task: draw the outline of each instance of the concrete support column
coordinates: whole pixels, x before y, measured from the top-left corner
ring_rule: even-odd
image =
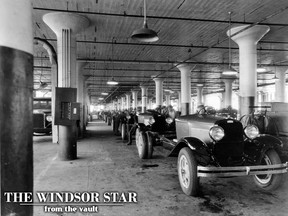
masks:
[[[119,112],[122,108],[122,99],[121,98],[122,97],[118,98],[117,102],[118,100],[118,107],[117,105]]]
[[[191,114],[191,72],[192,66],[184,63],[185,64],[181,64],[177,65],[177,67],[180,71],[181,75],[181,115],[186,115]]]
[[[181,91],[176,92],[178,93],[178,111],[182,112],[181,111]],[[191,100],[191,99],[190,98],[190,100]]]
[[[0,109],[1,157],[1,211],[0,215],[5,216],[33,216],[33,206],[21,205],[17,202],[6,202],[5,192],[31,192],[33,195],[33,140],[32,136],[33,132],[33,45],[32,15],[31,1],[7,0],[1,0],[0,3],[0,101],[1,102]]]
[[[203,90],[204,86],[197,86],[196,90],[197,92],[197,106],[202,105],[203,105]]]
[[[122,96],[121,99],[121,109],[122,111],[126,109],[126,103],[125,98],[126,100],[125,96]]]
[[[240,101],[239,99],[240,105],[240,116],[251,113],[252,109],[248,107],[255,105],[255,101],[257,86],[257,74],[256,70],[257,66],[257,44],[260,39],[270,30],[269,26],[260,25],[256,25],[248,28],[248,24],[243,26],[234,27],[227,31],[227,35],[232,35],[238,32],[240,32],[230,38],[237,43],[239,47],[239,91]]]
[[[137,109],[138,103],[138,91],[132,91],[132,98],[133,102],[132,103],[132,107],[133,109]]]
[[[161,107],[163,104],[163,86],[164,78],[157,77],[152,79],[155,81],[156,91],[156,107]]]
[[[275,102],[285,102],[285,87],[286,79],[286,75],[285,71],[284,71],[280,69],[278,69],[277,73],[276,71],[276,76],[280,79],[275,81]]]
[[[68,87],[77,88],[77,83],[78,77],[76,71],[76,34],[89,26],[90,22],[87,18],[76,14],[68,13],[62,13],[57,12],[45,14],[43,17],[44,22],[54,31],[57,37],[58,70],[58,87]],[[59,125],[59,143],[58,158],[61,160],[72,160],[77,158],[77,142],[76,137],[77,131],[76,124],[69,126]]]
[[[126,107],[128,111],[131,107],[131,94],[129,93],[127,94],[126,95]]]
[[[77,62],[76,67],[76,72],[78,79],[77,81],[76,79],[77,87],[77,102],[81,103],[80,104],[80,117],[79,128],[79,132],[78,136],[81,137],[83,137],[83,132],[85,127],[84,112],[84,79],[83,75],[82,70],[85,66],[88,63],[82,62]]]
[[[149,109],[153,109],[153,98],[150,98],[149,101]]]
[[[147,108],[147,104],[148,92],[148,87],[146,86],[140,86],[141,90],[142,104],[142,112],[145,112]]]
[[[232,79],[224,78],[223,81],[225,84],[224,102],[224,107],[227,108],[227,107],[232,105],[232,84],[234,80],[235,79]]]
[[[170,94],[166,94],[165,97],[166,106],[172,105],[171,104],[171,95]]]

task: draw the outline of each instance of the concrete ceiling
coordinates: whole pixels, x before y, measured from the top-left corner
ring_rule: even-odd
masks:
[[[270,30],[261,40],[258,45],[258,63],[267,68],[269,72],[258,74],[258,86],[274,83],[271,79],[274,75],[275,70],[286,72],[288,64],[287,60],[288,48],[288,0],[178,0],[167,0],[147,1],[147,21],[149,27],[158,33],[160,39],[153,43],[142,43],[135,41],[130,38],[133,31],[142,27],[143,23],[143,0],[87,0],[83,1],[71,0],[33,0],[33,16],[34,36],[46,40],[56,49],[56,36],[42,20],[42,16],[47,13],[57,11],[75,13],[85,16],[91,20],[91,26],[77,35],[77,61],[87,62],[83,70],[83,75],[87,77],[88,90],[93,103],[98,103],[102,92],[106,92],[110,94],[104,98],[108,103],[114,98],[128,92],[133,89],[140,91],[139,84],[149,85],[149,94],[154,95],[155,83],[151,80],[152,75],[165,77],[164,88],[169,88],[175,91],[180,90],[180,71],[175,67],[175,63],[186,61],[194,65],[191,75],[192,93],[196,93],[196,83],[205,83],[204,93],[210,93],[216,91],[223,91],[225,85],[221,80],[221,73],[229,62],[228,48],[229,40],[226,33],[229,28],[229,12],[232,12],[231,19],[232,26],[248,24],[270,25]],[[34,75],[35,89],[39,88],[39,81],[51,83],[51,65],[48,58],[48,54],[42,46],[35,44],[34,59]],[[237,43],[231,41],[232,59],[232,65],[237,71],[239,62]],[[113,87],[106,84],[107,80],[113,76],[119,82],[119,86]],[[233,84],[233,88],[238,89],[238,79]]]

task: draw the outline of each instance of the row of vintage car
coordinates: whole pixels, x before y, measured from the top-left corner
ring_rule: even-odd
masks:
[[[277,188],[281,185],[283,178],[282,174],[287,172],[288,165],[282,151],[283,143],[277,136],[264,133],[257,123],[258,117],[247,115],[244,121],[237,120],[235,110],[227,109],[217,112],[210,108],[204,107],[195,114],[183,116],[171,115],[167,108],[159,108],[155,110],[148,110],[144,113],[137,114],[134,112],[120,112],[113,115],[105,115],[106,121],[111,124],[115,135],[121,135],[123,142],[128,138],[128,144],[131,144],[132,135],[135,130],[135,141],[140,159],[149,159],[153,157],[153,151],[155,146],[161,146],[169,151],[168,157],[178,157],[177,169],[180,186],[185,194],[189,195],[196,196],[199,191],[199,181],[200,177],[225,177],[252,176],[256,185],[266,190],[273,190]]]

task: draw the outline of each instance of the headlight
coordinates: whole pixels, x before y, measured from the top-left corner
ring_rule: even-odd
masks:
[[[254,139],[255,138],[259,135],[259,131],[258,127],[257,127],[254,125],[247,125],[244,130],[245,135],[250,139]]]
[[[151,125],[155,123],[155,121],[154,117],[150,117],[149,120],[149,124]]]
[[[46,119],[48,122],[52,122],[52,116],[46,116]]]
[[[171,124],[173,121],[174,120],[170,117],[169,117],[165,119],[168,124]]]
[[[217,141],[221,140],[224,136],[225,134],[223,128],[219,126],[214,126],[210,129],[209,133],[210,137],[215,141]]]

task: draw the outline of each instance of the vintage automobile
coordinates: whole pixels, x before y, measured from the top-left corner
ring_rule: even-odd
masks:
[[[123,141],[127,140],[129,136],[132,136],[134,134],[129,134],[130,130],[134,125],[135,124],[137,124],[138,120],[138,118],[135,111],[129,111],[131,112],[126,112],[126,113],[125,117],[121,119],[121,137]],[[132,139],[131,137],[129,138]]]
[[[157,110],[148,110],[144,113],[140,113],[138,116],[138,121],[135,138],[139,156],[142,159],[148,159],[152,157],[153,151],[154,146],[164,144],[166,139],[169,141],[174,139],[176,137],[175,116],[170,116],[168,110],[163,109]]]
[[[260,134],[258,128],[254,125],[248,125],[244,128],[240,121],[230,118],[225,118],[217,116],[197,113],[196,114],[178,117],[176,120],[176,130],[177,138],[172,140],[161,137],[161,145],[165,148],[169,150],[168,156],[174,157],[178,157],[178,161],[177,166],[179,182],[184,193],[188,195],[196,196],[199,188],[199,181],[200,177],[232,177],[252,175],[257,186],[267,190],[271,190],[275,189],[281,184],[283,175],[280,174],[287,172],[288,163],[281,160],[281,151],[283,144],[279,139],[273,136],[265,134]],[[141,140],[143,148],[147,152],[151,147],[144,135],[140,133]]]
[[[43,134],[50,135],[52,132],[52,124],[51,105],[51,98],[34,98],[33,101],[33,134],[36,135],[45,135]]]

